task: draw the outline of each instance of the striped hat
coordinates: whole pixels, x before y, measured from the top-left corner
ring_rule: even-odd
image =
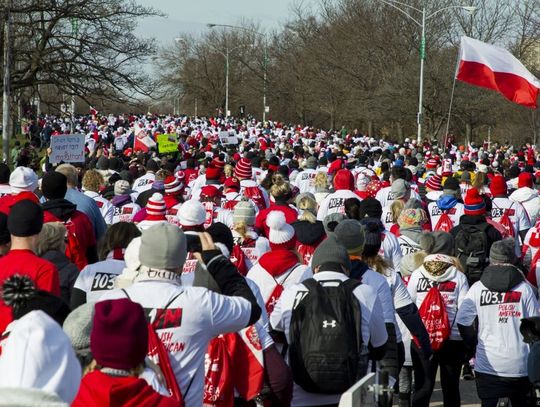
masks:
[[[164,182],[165,194],[172,194],[181,190],[183,185],[182,184],[182,183],[177,177],[173,176],[168,176],[165,180]]]
[[[480,215],[485,214],[486,210],[486,206],[484,200],[476,188],[470,188],[467,192],[464,201],[464,211],[465,215]]]
[[[426,184],[426,188],[428,188],[434,191],[441,191],[443,190],[442,185],[442,176],[441,176],[437,174],[428,178]]]
[[[241,158],[238,162],[235,167],[234,172],[237,178],[241,180],[250,179],[252,178],[252,168],[250,160],[246,158]]]
[[[428,169],[434,169],[438,167],[438,161],[436,160],[437,159],[431,158],[427,160],[426,167]]]
[[[160,217],[165,218],[166,210],[166,205],[163,198],[163,195],[159,193],[155,193],[147,200],[146,211],[147,215],[151,217]]]

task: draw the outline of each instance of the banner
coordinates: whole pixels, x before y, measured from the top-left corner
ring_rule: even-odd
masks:
[[[85,142],[85,136],[82,134],[71,134],[67,135],[57,135],[51,137],[50,147],[52,151],[49,157],[50,163],[61,163],[59,162],[71,163],[84,162],[85,160],[84,154]]]
[[[177,152],[178,150],[178,143],[175,135],[162,134],[157,136],[158,152],[161,153],[170,153]]]
[[[235,133],[233,132],[223,131],[219,133],[219,138],[221,143],[224,144],[238,144],[238,139]]]

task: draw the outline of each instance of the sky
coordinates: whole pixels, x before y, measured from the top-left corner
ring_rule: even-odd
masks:
[[[164,0],[136,0],[140,5],[151,6],[169,15],[165,18],[148,18],[141,21],[137,29],[138,34],[147,37],[155,37],[160,43],[164,44],[172,42],[174,38],[183,33],[197,34],[207,30],[206,23],[239,25],[244,18],[260,25],[261,30],[268,30],[277,29],[286,22],[291,14],[291,7],[300,0]],[[303,4],[309,6],[315,5],[317,0],[302,0]]]

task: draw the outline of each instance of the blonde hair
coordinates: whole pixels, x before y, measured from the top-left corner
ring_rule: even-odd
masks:
[[[388,276],[391,274],[387,272],[391,267],[389,263],[381,256],[377,254],[376,256],[370,257],[363,257],[364,262],[371,268],[375,271],[384,276]]]
[[[395,200],[391,205],[390,209],[391,211],[392,219],[392,223],[396,224],[400,215],[403,210],[405,205],[403,201],[401,200]]]
[[[46,252],[52,250],[56,250],[61,252],[65,252],[65,245],[66,227],[60,222],[49,222],[44,224],[40,233],[38,237],[37,254],[41,256]]]
[[[328,188],[328,180],[327,175],[323,172],[318,172],[314,180],[314,186],[317,188]]]
[[[61,173],[66,176],[68,186],[73,187],[77,187],[78,183],[78,174],[77,170],[73,165],[69,164],[60,164],[56,169],[57,172]]]
[[[88,191],[99,192],[100,187],[104,185],[104,177],[96,170],[92,169],[85,172],[82,181],[82,188]]]
[[[479,171],[478,173],[477,171],[473,184],[472,182],[472,186],[478,190],[481,194],[483,192],[483,188],[485,183],[486,175],[485,173]]]
[[[249,237],[247,233],[248,231],[248,226],[246,222],[245,221],[241,221],[241,222],[236,223],[233,225],[233,229],[240,235],[243,241],[247,239]]]
[[[272,185],[270,188],[270,194],[275,198],[289,198],[291,194],[291,188],[289,184],[281,174],[274,174],[272,177]]]
[[[232,177],[234,174],[234,167],[232,165],[228,164],[226,164],[224,168],[224,173],[226,178]]]
[[[298,209],[302,211],[302,214],[298,218],[299,221],[306,221],[312,224],[315,224],[317,220],[316,218],[317,206],[317,202],[311,197],[306,195],[299,200],[297,205]]]

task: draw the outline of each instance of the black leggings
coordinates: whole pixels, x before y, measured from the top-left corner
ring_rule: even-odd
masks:
[[[413,345],[411,354],[413,362],[414,376],[414,388],[413,401],[412,405],[416,407],[429,407],[431,397],[435,383],[436,376],[438,368],[440,368],[441,387],[442,387],[444,407],[460,407],[460,391],[459,386],[461,370],[466,353],[463,341],[448,340],[444,344],[441,349],[434,353],[432,358],[429,362],[422,358],[417,348]]]
[[[478,394],[482,403],[482,407],[496,407],[500,398],[508,397],[512,403],[512,407],[527,406],[529,393],[531,386],[527,377],[513,378],[503,377],[476,372],[476,383]]]

